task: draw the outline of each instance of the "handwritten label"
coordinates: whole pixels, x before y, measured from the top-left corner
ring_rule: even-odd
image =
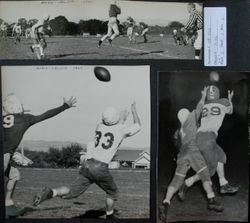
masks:
[[[227,64],[227,25],[226,8],[224,7],[205,7],[204,10],[204,65],[207,66],[226,66]]]

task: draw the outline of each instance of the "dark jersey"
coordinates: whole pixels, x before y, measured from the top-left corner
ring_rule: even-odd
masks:
[[[121,10],[117,5],[113,4],[111,4],[109,10],[109,17],[117,17],[117,15],[121,14]]]
[[[4,153],[9,153],[13,154],[17,148],[22,139],[24,134],[29,127],[37,123],[52,117],[60,113],[66,109],[70,108],[69,107],[65,102],[62,106],[49,110],[46,112],[40,115],[36,116],[29,114],[20,113],[18,114],[10,114],[3,116],[3,141]]]

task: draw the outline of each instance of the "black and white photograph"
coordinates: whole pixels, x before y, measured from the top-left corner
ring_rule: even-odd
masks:
[[[20,60],[24,59],[35,60],[80,59],[181,59],[199,60],[202,59],[202,52],[203,38],[202,34],[203,26],[203,4],[190,2],[171,2],[115,0],[65,0],[37,1],[0,1],[0,60]]]
[[[39,219],[84,218],[117,219],[150,219],[150,177],[151,161],[150,157],[151,129],[150,66],[132,66],[54,65],[44,66],[2,66],[1,71],[2,93],[3,149],[5,185],[5,194],[1,193],[5,200],[5,218],[16,218]]]
[[[248,91],[249,73],[244,72],[190,71],[178,71],[174,72],[158,72],[159,88],[159,141],[158,164],[158,222],[164,223],[169,222],[182,222],[186,221],[197,222],[203,221],[228,222],[248,222],[249,173],[248,114]]]

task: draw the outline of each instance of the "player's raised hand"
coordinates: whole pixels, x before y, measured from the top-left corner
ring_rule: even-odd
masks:
[[[65,103],[70,107],[76,107],[76,98],[72,96],[67,100],[64,98],[63,99],[64,103]]]
[[[232,101],[232,99],[234,95],[234,91],[229,92],[231,91],[229,89],[228,91],[228,99],[231,103]]]
[[[120,113],[120,122],[123,123],[127,120],[127,118],[129,115],[129,111],[125,109],[126,110],[122,110]]]
[[[205,98],[206,98],[208,88],[210,87],[206,86],[205,86],[203,90],[201,92],[202,97]]]
[[[136,109],[136,102],[134,101],[131,105],[131,111],[135,111]]]

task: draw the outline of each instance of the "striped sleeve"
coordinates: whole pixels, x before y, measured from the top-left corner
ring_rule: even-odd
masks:
[[[194,27],[195,26],[197,26],[198,29],[202,29],[202,14],[197,12],[198,11],[193,11],[195,12],[192,12],[189,18],[189,20],[185,26],[184,28],[187,30],[188,30]]]

